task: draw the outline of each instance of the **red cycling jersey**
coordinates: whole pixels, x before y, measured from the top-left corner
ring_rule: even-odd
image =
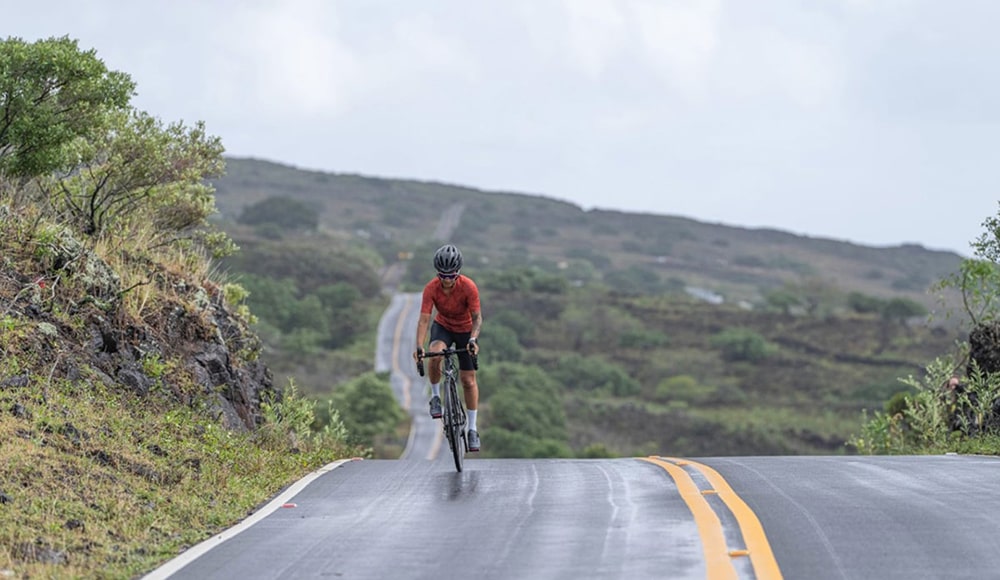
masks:
[[[423,291],[421,309],[421,314],[430,314],[433,308],[437,308],[436,322],[450,331],[460,333],[472,332],[472,312],[477,312],[481,310],[478,288],[473,280],[461,274],[449,293],[445,293],[441,280],[436,277],[427,283]]]

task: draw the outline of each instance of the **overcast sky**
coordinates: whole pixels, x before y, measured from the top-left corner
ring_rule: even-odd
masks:
[[[165,121],[204,121],[232,156],[255,157],[323,171],[440,181],[484,189],[539,194],[582,206],[681,216],[742,227],[764,227],[875,246],[914,243],[970,255],[969,243],[983,232],[982,222],[1000,209],[1000,2],[985,0],[269,0],[212,1],[36,0],[7,3],[0,18],[0,36],[29,40],[66,35],[92,50],[112,69],[130,74],[138,85],[134,104]]]

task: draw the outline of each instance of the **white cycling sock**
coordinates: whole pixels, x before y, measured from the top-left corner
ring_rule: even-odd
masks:
[[[440,396],[440,385],[438,384],[431,384],[432,397],[433,396]]]
[[[477,430],[476,424],[477,410],[469,410],[467,411],[469,427],[467,428],[470,430]]]

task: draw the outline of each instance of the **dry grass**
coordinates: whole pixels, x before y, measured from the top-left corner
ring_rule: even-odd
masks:
[[[223,429],[206,411],[203,392],[180,370],[179,360],[147,355],[140,361],[143,373],[155,383],[144,397],[98,373],[85,321],[97,318],[137,325],[156,320],[162,306],[177,303],[191,314],[206,310],[194,300],[207,292],[202,284],[209,274],[208,261],[196,250],[163,247],[152,253],[141,245],[151,237],[139,229],[122,238],[99,240],[89,248],[116,272],[127,291],[121,299],[97,300],[87,294],[87,287],[68,269],[56,267],[62,225],[47,221],[31,207],[7,209],[0,211],[0,577],[39,578],[132,578],[150,570],[195,543],[240,520],[284,486],[327,462],[358,453],[344,444],[342,431],[310,435],[311,407],[290,388],[281,402],[265,410],[265,428],[249,434]]]
[[[348,452],[344,449],[316,447],[293,454],[287,445],[267,444],[257,436],[226,431],[194,410],[171,405],[166,398],[144,398],[90,381],[46,383],[43,377],[30,377],[28,385],[0,390],[0,408],[9,411],[0,416],[0,477],[4,517],[0,522],[0,569],[24,577],[128,578],[148,570],[187,547],[246,516],[276,491],[304,473]]]

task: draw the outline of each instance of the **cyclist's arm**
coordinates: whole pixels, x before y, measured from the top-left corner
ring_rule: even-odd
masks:
[[[478,339],[483,319],[481,311],[472,311],[471,314],[472,322],[471,337]]]
[[[477,355],[479,349],[478,342],[478,335],[479,337],[482,321],[482,315],[480,311],[471,311],[472,325],[472,329],[470,333],[470,351],[473,355]]]
[[[469,293],[467,299],[468,309],[470,313],[472,321],[472,327],[470,337],[477,340],[479,336],[483,319],[482,315],[480,299],[478,288],[470,278],[468,283]]]
[[[416,334],[416,350],[418,351],[424,347],[431,318],[431,313],[421,313],[418,320]]]

